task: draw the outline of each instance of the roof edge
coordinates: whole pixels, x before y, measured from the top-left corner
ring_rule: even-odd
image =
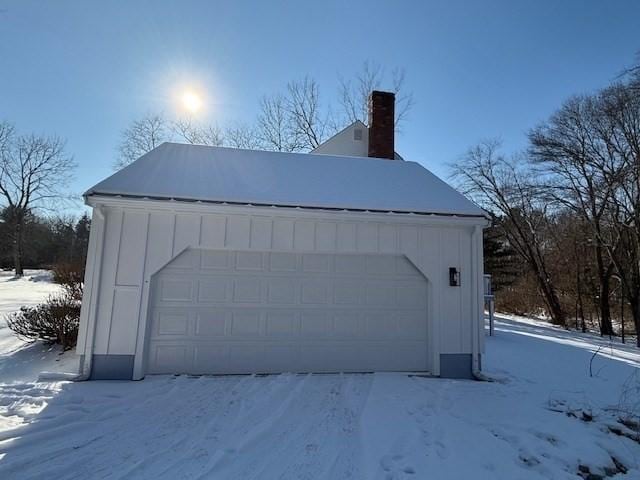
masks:
[[[94,192],[88,192],[83,195],[85,199],[85,204],[91,206],[90,197],[103,197],[117,199],[126,199],[138,201],[148,200],[162,202],[178,202],[188,204],[208,204],[237,206],[258,207],[277,208],[300,209],[317,211],[336,212],[378,213],[400,215],[413,215],[422,216],[459,218],[472,219],[476,218],[485,220],[485,222],[490,220],[489,215],[463,214],[421,211],[397,210],[363,209],[351,208],[327,207],[297,205],[293,204],[289,205],[281,204],[253,203],[194,199],[175,197],[157,197],[117,194]]]

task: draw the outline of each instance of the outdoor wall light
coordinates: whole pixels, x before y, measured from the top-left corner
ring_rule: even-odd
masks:
[[[455,267],[450,267],[449,270],[449,285],[452,286],[460,286],[460,274],[459,270]]]

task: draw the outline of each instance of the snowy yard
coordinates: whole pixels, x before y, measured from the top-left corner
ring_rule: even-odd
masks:
[[[0,322],[0,477],[4,479],[42,478],[71,479],[103,478],[328,479],[401,479],[405,478],[548,479],[578,478],[579,466],[601,475],[627,469],[628,473],[617,478],[640,478],[640,444],[610,431],[632,434],[618,419],[617,409],[626,405],[622,391],[640,385],[640,351],[631,346],[612,345],[597,336],[569,333],[532,320],[502,318],[497,325],[496,336],[488,339],[485,372],[499,382],[456,381],[395,374],[239,376],[218,377],[160,376],[134,382],[37,383],[37,370],[62,370],[74,367],[72,355],[14,340]],[[52,284],[24,279],[12,282],[6,276],[0,277],[0,307],[4,313],[16,309],[20,304],[37,302],[56,289]],[[599,345],[603,347],[593,362],[594,378],[589,377],[589,360]]]
[[[61,287],[52,283],[50,272],[43,270],[25,270],[25,276],[16,280],[11,271],[0,271],[0,383],[37,379],[39,373],[43,371],[72,371],[76,366],[78,362],[70,352],[61,356],[59,347],[51,347],[38,343],[30,344],[16,337],[6,326],[5,315],[12,312],[19,310],[20,306],[34,306],[42,302],[50,295],[58,292]],[[2,427],[2,419],[0,419],[0,430]]]

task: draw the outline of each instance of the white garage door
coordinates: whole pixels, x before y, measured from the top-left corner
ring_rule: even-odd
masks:
[[[156,275],[153,281],[151,315],[147,348],[147,373],[185,373],[232,374],[239,373],[404,371],[425,371],[427,367],[427,281],[404,256],[384,255],[271,253],[267,252],[187,250]]]

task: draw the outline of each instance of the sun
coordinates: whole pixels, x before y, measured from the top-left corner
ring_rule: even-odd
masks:
[[[201,97],[197,93],[192,90],[187,90],[183,92],[181,98],[181,102],[184,109],[188,112],[192,114],[196,114],[201,110],[203,102]]]

